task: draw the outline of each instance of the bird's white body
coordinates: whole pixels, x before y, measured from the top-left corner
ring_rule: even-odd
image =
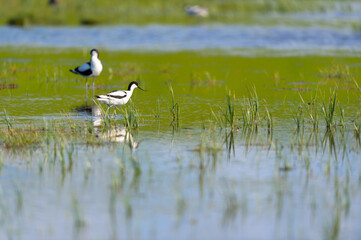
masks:
[[[90,77],[95,77],[99,76],[103,69],[102,63],[101,62],[98,58],[97,54],[93,54],[95,55],[92,55],[90,62],[90,66],[92,73]]]
[[[86,78],[93,77],[93,86],[94,84],[94,78],[100,75],[103,69],[102,63],[101,62],[98,57],[99,57],[99,54],[97,50],[96,49],[92,49],[90,53],[91,54],[91,58],[89,62],[85,63],[84,64],[80,66],[70,70],[72,72]]]
[[[137,86],[136,85],[132,85],[130,89],[131,90],[119,90],[113,91],[109,93],[103,95],[99,95],[97,96],[97,100],[101,103],[108,105],[110,107],[115,107],[125,105],[130,99],[132,95],[135,88],[137,88]]]
[[[107,110],[108,111],[110,107],[114,107],[114,109],[119,106],[125,105],[130,99],[132,95],[135,88],[138,88],[144,91],[144,90],[139,87],[137,82],[131,82],[128,87],[128,90],[117,90],[110,92],[106,94],[96,96],[97,100],[101,103],[105,104],[109,106]]]
[[[197,5],[193,5],[195,6],[189,6],[185,7],[185,10],[187,14],[191,16],[202,17],[204,18],[209,16],[209,13],[207,8],[201,7]]]

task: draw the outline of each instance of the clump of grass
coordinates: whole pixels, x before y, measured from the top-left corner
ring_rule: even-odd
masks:
[[[226,98],[227,99],[227,103],[224,115],[224,119],[225,127],[226,129],[229,125],[232,129],[234,128],[235,120],[235,112],[234,99],[234,95],[232,100],[231,94],[229,91]]]
[[[180,109],[179,104],[175,102],[174,92],[173,89],[171,85],[169,85],[169,90],[171,94],[171,98],[172,102],[171,103],[170,112],[172,117],[172,121],[171,124],[174,128],[178,129],[179,127],[179,117]]]
[[[5,117],[4,116],[4,120],[8,129],[9,132],[12,132],[13,130],[13,120],[10,118],[9,117],[7,113],[6,109],[3,109]]]
[[[228,156],[232,155],[231,154],[232,151],[233,155],[235,155],[234,136],[234,132],[233,129],[231,129],[233,130],[228,133],[227,132],[225,136],[225,140]]]
[[[353,127],[354,129],[354,136],[357,138],[355,139],[360,139],[361,127],[361,116],[360,112],[358,112],[355,120],[354,121]]]
[[[335,92],[330,96],[328,104],[324,103],[326,102],[323,102],[322,107],[322,112],[324,117],[326,128],[328,129],[332,128],[333,125],[334,127],[334,121],[336,106],[336,102],[337,96]]]
[[[208,87],[213,86],[216,84],[216,78],[212,76],[211,75],[209,72],[205,72],[204,75],[191,73],[191,79],[190,83],[191,87],[208,86]]]
[[[139,115],[138,111],[132,103],[131,101],[124,109],[124,120],[125,126],[128,130],[137,129],[139,126]]]
[[[354,82],[356,87],[359,92],[360,96],[361,94],[361,89],[358,84],[356,80],[357,79],[353,79]]]
[[[93,127],[83,121],[76,121],[73,119],[66,119],[50,121],[45,121],[35,126],[31,123],[30,124],[18,123],[6,115],[5,118],[6,125],[0,127],[0,141],[6,149],[31,148],[31,147],[44,146],[48,148],[52,144],[57,146],[63,144],[64,151],[64,156],[67,155],[72,154],[73,150],[69,148],[67,142],[84,142],[88,144],[95,144],[99,143],[94,133]]]
[[[220,106],[219,111],[221,113],[217,114],[211,108],[211,111],[216,123],[218,124],[221,129],[230,127],[233,130],[235,127],[235,97],[234,95],[232,96],[230,91],[228,91],[226,97],[226,104],[223,110]]]
[[[344,80],[349,78],[352,76],[350,72],[349,66],[340,64],[333,64],[331,67],[327,68],[319,69],[319,71],[322,77],[326,79],[337,79]]]
[[[319,114],[318,109],[319,111],[319,105],[317,99],[317,93],[312,99],[310,102],[306,103],[302,97],[303,96],[299,95],[303,104],[303,108],[306,112],[312,125],[313,129],[313,130],[317,130],[319,125]]]
[[[43,133],[40,132],[40,129],[37,129],[32,126],[29,126],[29,128],[10,128],[9,127],[7,131],[2,131],[1,133],[1,137],[3,141],[5,148],[9,149],[12,148],[18,148],[34,146],[39,145],[42,141],[43,143]]]
[[[296,126],[296,133],[300,133],[304,128],[304,119],[303,108],[299,106],[296,111],[293,118],[295,122]]]
[[[248,97],[246,101],[245,105],[242,109],[242,113],[243,125],[245,127],[257,127],[259,122],[259,106],[260,106],[257,93],[255,88],[253,88],[253,92],[249,91]]]
[[[22,13],[15,16],[10,17],[7,21],[7,24],[11,26],[26,27],[32,22],[34,18],[33,14],[29,13]]]
[[[341,106],[339,106],[340,116],[340,121],[339,125],[343,128],[345,127],[345,117],[344,108]]]
[[[263,106],[265,107],[266,116],[267,128],[268,135],[272,135],[271,134],[273,131],[273,120],[272,115],[269,110],[267,106],[268,105]]]

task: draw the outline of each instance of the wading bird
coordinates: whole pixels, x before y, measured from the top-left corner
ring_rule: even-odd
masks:
[[[135,88],[138,88],[143,91],[146,91],[139,87],[139,86],[137,82],[134,81],[129,84],[128,89],[129,90],[117,90],[110,92],[106,94],[96,96],[97,100],[101,103],[108,105],[108,110],[107,108],[105,116],[111,107],[114,107],[114,114],[116,117],[116,107],[124,105],[129,101],[132,95]]]
[[[207,8],[198,6],[199,5],[195,5],[193,6],[186,6],[184,10],[190,16],[201,17],[205,18],[209,16],[209,13]]]
[[[91,58],[89,62],[85,63],[84,64],[73,69],[70,69],[70,71],[81,76],[85,78],[86,82],[86,88],[88,87],[87,78],[92,77],[93,77],[93,90],[94,88],[94,83],[95,77],[99,76],[102,71],[103,68],[101,62],[98,58],[99,57],[99,53],[97,49],[93,49],[91,51],[90,50]]]

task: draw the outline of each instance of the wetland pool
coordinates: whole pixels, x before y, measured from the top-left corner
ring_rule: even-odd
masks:
[[[55,27],[37,26],[25,28],[6,26],[0,26],[0,46],[28,46],[35,47],[90,48],[94,45],[104,49],[113,50],[142,51],[179,51],[213,49],[225,51],[229,54],[246,55],[253,55],[258,48],[258,53],[264,54],[264,50],[277,50],[298,51],[298,55],[319,53],[328,54],[333,51],[350,51],[354,54],[360,52],[361,48],[360,40],[361,36],[360,31],[351,27],[339,28],[320,26],[297,26],[277,25],[273,26],[230,24],[186,25],[168,25],[150,24],[144,26],[128,25],[89,27]]]
[[[1,121],[0,136],[0,239],[276,239],[359,239],[361,235],[361,151],[360,132],[361,124],[360,61],[357,56],[246,56],[222,54],[207,54],[207,51],[143,52],[99,50],[104,67],[103,73],[95,81],[95,89],[86,90],[84,80],[70,73],[69,69],[89,58],[88,50],[61,48],[26,48],[15,47],[0,47]],[[94,106],[93,96],[116,89],[125,89],[129,82],[137,80],[147,92],[135,91],[129,107],[119,107],[117,117],[108,123],[99,114],[98,106]],[[171,113],[179,105],[178,117]],[[173,103],[169,86],[175,91]],[[126,118],[133,123],[127,127]]]

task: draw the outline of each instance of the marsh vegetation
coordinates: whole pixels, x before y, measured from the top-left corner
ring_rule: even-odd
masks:
[[[85,91],[83,80],[67,72],[67,68],[84,59],[88,52],[70,49],[26,49],[21,52],[2,47],[0,79],[2,86],[18,86],[1,88],[0,163],[1,238],[17,237],[62,236],[69,238],[107,237],[112,238],[165,238],[170,235],[182,240],[190,234],[198,238],[223,237],[225,232],[232,238],[239,236],[285,239],[321,238],[330,239],[352,239],[359,234],[361,192],[360,187],[361,125],[358,57],[252,57],[200,54],[192,52],[161,53],[102,52],[102,61],[107,64],[102,76],[97,79],[94,91]],[[138,80],[147,92],[135,92],[129,104],[119,108],[117,117],[110,117],[105,114],[106,107],[93,102],[93,95],[124,88],[133,80]],[[209,232],[202,231],[206,225]]]

